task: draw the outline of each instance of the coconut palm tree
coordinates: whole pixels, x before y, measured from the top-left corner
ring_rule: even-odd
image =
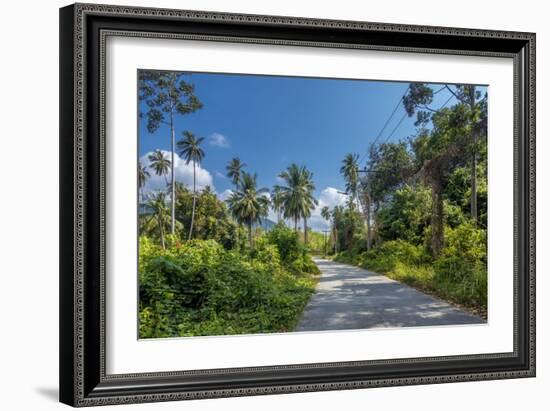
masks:
[[[340,172],[343,176],[346,182],[346,190],[349,195],[349,204],[350,208],[353,208],[357,197],[358,189],[359,178],[358,167],[358,161],[359,155],[350,153],[345,156],[340,169]]]
[[[188,239],[191,240],[195,215],[196,199],[196,166],[200,164],[205,155],[205,154],[200,145],[203,141],[205,137],[197,137],[189,131],[184,131],[183,134],[185,138],[177,142],[177,146],[179,150],[179,154],[184,158],[187,164],[193,161],[193,197],[192,214]]]
[[[262,188],[258,189],[257,184],[257,174],[250,174],[243,171],[238,190],[231,194],[231,196],[226,200],[231,213],[238,222],[246,225],[248,229],[250,247],[253,248],[252,226],[263,218],[267,216],[269,208],[269,200],[265,194],[269,192],[267,188]]]
[[[280,187],[279,186],[275,186],[272,191],[271,194],[271,199],[273,211],[276,213],[277,217],[277,223],[280,223],[284,205],[284,200],[282,191]]]
[[[308,230],[307,221],[311,214],[312,210],[314,210],[318,203],[317,199],[313,198],[313,191],[315,190],[315,186],[313,182],[313,173],[308,170],[304,167],[302,167],[302,177],[303,185],[302,185],[304,192],[301,210],[301,217],[303,218],[304,228],[304,242],[307,246],[308,242]]]
[[[150,177],[150,174],[146,166],[142,166],[141,162],[138,161],[138,188],[139,192],[140,202],[143,202],[143,194],[142,190],[147,181]]]
[[[157,192],[151,196],[147,204],[153,211],[152,218],[155,224],[159,231],[159,235],[161,243],[162,248],[165,249],[165,228],[169,223],[169,210],[166,204],[166,193],[162,192]]]
[[[150,167],[152,168],[156,175],[160,176],[164,176],[167,187],[168,183],[167,176],[171,169],[171,161],[162,151],[158,149],[148,155],[148,158],[150,163]]]
[[[307,245],[307,220],[311,215],[311,211],[315,208],[317,201],[313,196],[313,192],[315,188],[312,179],[312,173],[304,166],[299,166],[296,164],[292,164],[278,176],[285,182],[285,185],[275,186],[282,192],[283,204],[283,217],[294,219],[294,228],[297,233],[298,229],[298,222],[300,218],[304,218],[304,241]]]
[[[238,190],[241,178],[243,172],[243,168],[246,167],[246,163],[241,162],[241,160],[237,157],[233,157],[230,161],[226,167],[227,173],[227,177],[231,179],[233,184],[234,184],[236,189]]]

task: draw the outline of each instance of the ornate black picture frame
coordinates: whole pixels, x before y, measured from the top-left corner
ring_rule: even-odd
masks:
[[[83,4],[75,4],[60,10],[60,295],[60,401],[75,406],[83,406],[268,394],[527,377],[535,377],[535,34],[527,33],[297,18]],[[169,372],[111,375],[105,372],[105,110],[105,39],[109,36],[128,36],[287,45],[512,58],[514,63],[514,280],[514,352],[445,357],[358,361],[340,363],[327,363],[205,370],[176,370]]]

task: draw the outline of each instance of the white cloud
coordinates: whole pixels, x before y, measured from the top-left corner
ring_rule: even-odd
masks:
[[[341,193],[338,189],[331,187],[327,187],[322,191],[319,200],[319,204],[323,203],[323,206],[328,206],[331,208],[338,205],[344,205],[347,199],[347,195]]]
[[[223,201],[224,201],[228,198],[233,194],[233,191],[229,189],[227,189],[222,192],[223,193],[218,194],[218,198]]]
[[[230,143],[227,137],[219,133],[214,132],[208,137],[209,143],[212,147],[213,146],[221,148],[228,148],[230,147]]]
[[[330,228],[330,223],[321,216],[321,211],[323,207],[327,206],[332,209],[335,206],[340,205],[344,205],[348,197],[344,194],[339,193],[338,189],[332,187],[328,187],[322,190],[318,200],[318,204],[312,212],[312,214],[308,222],[308,226],[309,226],[315,231],[320,231],[325,230]]]
[[[218,171],[215,172],[216,177],[223,179],[227,179],[227,176],[222,173]]]
[[[186,164],[185,160],[181,159],[176,152],[174,156],[175,177],[176,181],[182,183],[189,188],[192,189],[193,185],[193,163]],[[143,188],[143,193],[146,194],[149,192],[154,191],[166,190],[166,181],[170,182],[170,172],[165,176],[157,176],[152,169],[148,169],[150,176]],[[198,165],[196,167],[196,178],[197,190],[200,190],[209,185],[213,191],[215,189],[212,176],[209,171]],[[149,152],[142,156],[139,160],[142,166],[149,167],[150,163],[148,157],[151,152]],[[167,151],[161,150],[167,158],[171,158],[171,153]]]

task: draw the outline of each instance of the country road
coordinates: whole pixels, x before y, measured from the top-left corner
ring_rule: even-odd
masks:
[[[295,331],[309,331],[359,329],[385,327],[403,327],[486,323],[485,321],[445,302],[425,294],[397,281],[392,280],[385,276],[353,266],[315,258],[315,262],[321,270],[322,275],[314,293],[306,307]]]

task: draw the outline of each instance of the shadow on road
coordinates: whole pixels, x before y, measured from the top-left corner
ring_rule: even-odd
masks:
[[[387,277],[361,268],[326,260],[314,259],[322,273],[322,275],[315,292],[305,310],[295,331],[310,331],[356,329],[384,327],[401,327],[468,324],[481,324],[485,321],[443,301],[437,299]]]

